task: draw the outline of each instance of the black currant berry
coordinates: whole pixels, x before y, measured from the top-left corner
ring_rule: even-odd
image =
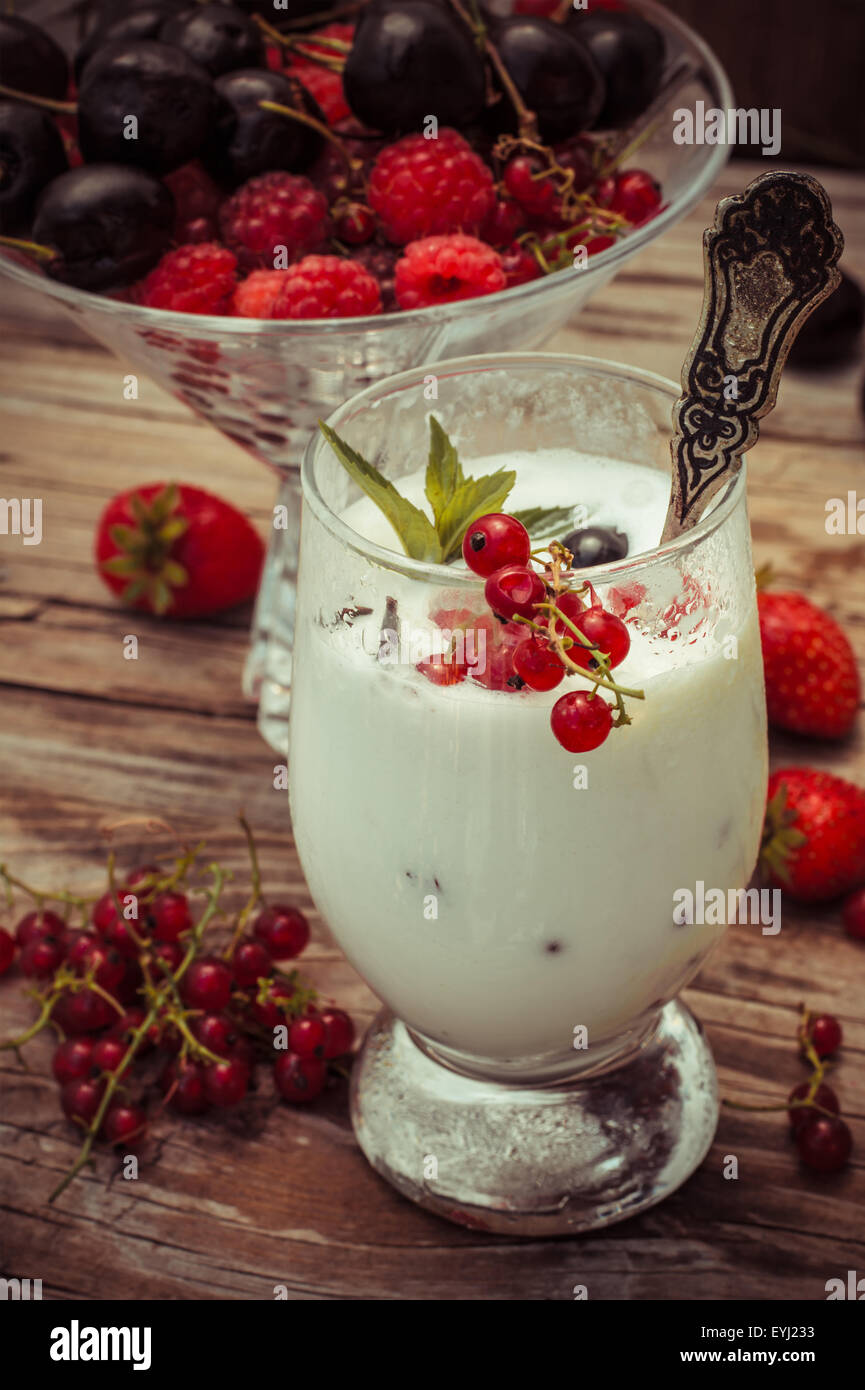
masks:
[[[196,157],[211,127],[213,108],[213,87],[209,74],[180,50],[156,41],[117,42],[102,49],[89,61],[83,75],[78,104],[79,145],[86,161],[135,164],[158,174],[169,172]]]
[[[159,36],[162,41],[179,47],[215,77],[234,70],[264,65],[265,49],[263,35],[255,23],[241,10],[232,5],[214,3],[185,11],[168,19],[163,25]]]
[[[628,553],[628,537],[617,529],[599,526],[590,526],[576,530],[565,537],[562,543],[573,555],[573,568],[585,568],[598,565],[614,563],[626,557]]]
[[[420,129],[426,117],[433,114],[441,125],[463,129],[478,118],[484,106],[485,85],[484,66],[469,31],[448,7],[431,0],[373,0],[361,14],[343,76],[346,99],[354,114],[370,128],[390,135]]]
[[[805,322],[789,353],[789,362],[795,366],[818,366],[838,363],[852,356],[865,322],[865,296],[859,284],[843,271],[841,281],[833,293],[817,307]]]
[[[281,114],[262,109],[260,103],[265,100],[297,109],[323,123],[324,116],[317,104],[301,87],[283,74],[265,69],[241,69],[218,78],[215,83],[216,101],[215,116],[201,156],[213,178],[232,188],[258,174],[281,170],[298,173],[308,168],[320,152],[324,140],[315,130]]]
[[[545,18],[516,17],[500,21],[492,28],[491,35],[504,65],[526,107],[537,116],[541,139],[547,142],[562,141],[591,127],[602,107],[604,99],[604,82],[591,56],[565,29]],[[517,131],[517,118],[510,100],[504,95],[493,112],[493,118],[499,130]]]
[[[65,99],[67,93],[69,73],[67,60],[62,50],[50,35],[36,25],[15,16],[4,14],[0,18],[0,82],[7,86],[32,95],[59,100]]]
[[[665,41],[661,32],[639,15],[624,11],[571,11],[566,22],[569,32],[588,49],[606,84],[606,94],[603,106],[594,124],[602,130],[626,126],[647,108],[659,89],[665,60]]]
[[[68,165],[62,139],[52,118],[46,111],[17,102],[0,101],[0,234],[18,236],[28,227],[36,199],[44,186],[64,171]]]
[[[84,290],[101,291],[116,289],[137,281],[155,265],[170,243],[175,213],[173,197],[167,187],[146,171],[126,166],[94,163],[65,172],[46,187],[38,203],[32,236],[35,242],[55,249],[58,259],[48,270],[54,277]]]
[[[77,51],[73,63],[73,70],[76,82],[80,84],[81,76],[85,67],[95,53],[108,44],[122,40],[131,41],[157,39],[160,29],[178,8],[177,0],[173,3],[169,0],[154,2],[140,5],[126,13],[119,11],[95,28],[84,41]]]

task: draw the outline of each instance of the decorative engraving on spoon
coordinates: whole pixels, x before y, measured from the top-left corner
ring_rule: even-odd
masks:
[[[773,409],[786,356],[807,316],[835,289],[841,277],[836,265],[843,248],[843,235],[833,220],[829,198],[819,181],[804,173],[771,171],[757,177],[741,195],[727,197],[718,204],[713,226],[704,231],[704,295],[700,322],[682,369],[683,393],[673,408],[672,490],[662,543],[695,525],[708,501],[740,468],[742,455],[755,443],[759,432],[758,420]]]

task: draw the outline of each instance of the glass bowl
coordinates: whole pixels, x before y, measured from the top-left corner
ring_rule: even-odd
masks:
[[[419,310],[340,320],[270,321],[184,314],[136,306],[67,286],[0,254],[0,271],[20,284],[50,297],[73,315],[86,332],[153,379],[278,473],[280,482],[274,526],[256,608],[243,686],[248,698],[260,700],[259,729],[274,749],[285,756],[291,669],[300,506],[299,463],[311,429],[345,399],[384,377],[422,364],[490,349],[513,350],[540,346],[569,319],[635,255],[683,217],[712,186],[729,155],[726,146],[673,144],[673,110],[702,99],[708,107],[729,108],[733,99],[727,77],[712,51],[687,25],[652,0],[639,0],[632,6],[665,33],[669,70],[679,64],[689,75],[672,91],[639,155],[639,163],[660,181],[667,204],[657,217],[590,259],[583,269],[566,270],[492,295]]]

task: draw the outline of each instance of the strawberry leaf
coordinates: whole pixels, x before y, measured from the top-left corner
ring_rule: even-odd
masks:
[[[407,556],[421,561],[436,562],[442,560],[442,548],[435,528],[426,514],[403,497],[389,481],[331,428],[320,421],[319,428],[350,476],[382,511],[396,532]]]

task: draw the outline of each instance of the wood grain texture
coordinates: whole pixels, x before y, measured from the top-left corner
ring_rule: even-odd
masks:
[[[267,1299],[283,1283],[293,1299],[570,1299],[575,1283],[602,1299],[823,1299],[826,1279],[865,1266],[865,951],[843,936],[837,910],[805,911],[789,907],[779,938],[734,927],[686,997],[707,1026],[725,1094],[752,1100],[776,1098],[804,1075],[792,1041],[798,1000],[838,1013],[847,1037],[836,1084],[858,1148],[850,1168],[826,1180],[799,1169],[781,1116],[724,1110],[713,1151],[689,1183],[658,1209],[598,1236],[545,1242],[485,1237],[448,1225],[402,1200],[370,1171],[352,1139],[343,1082],[308,1112],[276,1103],[266,1082],[241,1113],[160,1125],[158,1154],[133,1185],[116,1176],[106,1155],[50,1208],[44,1199],[74,1155],[75,1137],[59,1115],[45,1037],[27,1049],[28,1071],[8,1052],[0,1056],[0,1275],[42,1277],[46,1298]],[[139,401],[122,401],[123,367],[45,303],[15,294],[5,304],[0,360],[4,390],[0,495],[45,497],[46,536],[38,549],[0,536],[0,854],[23,878],[95,892],[102,853],[98,827],[105,817],[157,812],[208,841],[212,854],[242,875],[244,854],[232,819],[241,803],[258,829],[269,891],[310,909],[315,938],[304,960],[318,985],[367,1022],[377,1006],[313,912],[291,839],[285,795],[273,789],[274,757],[261,741],[239,687],[248,612],[177,628],[135,617],[142,659],[123,662],[120,645],[131,619],[111,603],[92,569],[90,550],[96,514],[113,490],[166,475],[211,487],[246,510],[264,530],[274,485],[266,471],[142,377]],[[865,562],[862,538],[826,536],[825,500],[865,486],[860,360],[840,372],[788,372],[752,460],[749,485],[756,561],[771,559],[782,581],[807,589],[845,623],[865,662]],[[676,378],[698,316],[702,284],[699,238],[719,195],[738,189],[758,170],[739,164],[683,223],[645,251],[549,346],[617,358]],[[772,737],[775,764],[809,761],[865,782],[865,740],[861,729],[840,747]],[[865,279],[865,183],[854,175],[823,175],[849,243],[845,263]],[[0,988],[0,1032],[13,1033],[31,1018],[31,1006],[8,982]],[[727,1154],[739,1159],[739,1181],[721,1176]],[[130,858],[146,850],[126,837]]]

